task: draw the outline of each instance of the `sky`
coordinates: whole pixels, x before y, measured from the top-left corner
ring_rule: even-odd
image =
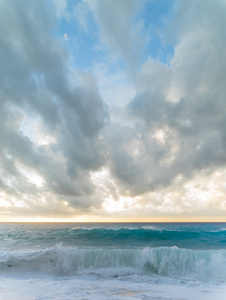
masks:
[[[202,221],[226,221],[226,30],[226,0],[32,0],[0,0],[0,221],[68,221],[75,222]]]

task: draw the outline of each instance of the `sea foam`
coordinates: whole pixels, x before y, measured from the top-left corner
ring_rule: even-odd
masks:
[[[116,248],[112,249],[108,249],[68,247],[58,245],[58,246],[41,250],[37,250],[8,252],[0,252],[0,275],[16,275],[21,274],[44,275],[73,276],[95,274],[110,278],[131,275],[144,275],[148,277],[158,275],[174,278],[193,279],[207,281],[226,281],[226,250],[198,250],[180,249],[176,247],[167,247],[135,249]]]

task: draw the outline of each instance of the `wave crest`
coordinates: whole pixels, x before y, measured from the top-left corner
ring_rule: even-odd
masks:
[[[129,275],[144,275],[148,276],[161,275],[176,278],[182,278],[202,280],[226,280],[226,250],[196,250],[180,249],[176,247],[142,248],[144,249],[118,249],[79,248],[73,247],[64,247],[59,245],[55,247],[43,250],[11,252],[4,252],[0,253],[0,274],[4,275],[11,274],[26,274],[39,275],[48,274],[60,276],[70,276],[94,274],[106,277],[115,277]]]

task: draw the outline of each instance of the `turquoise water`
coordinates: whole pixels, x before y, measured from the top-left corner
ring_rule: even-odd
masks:
[[[54,246],[59,244],[67,246],[120,247],[170,247],[175,246],[181,248],[202,250],[221,249],[226,249],[226,223],[131,223],[127,224],[121,223],[114,224],[92,223],[87,224],[57,223],[44,224],[36,223],[26,223],[22,224],[10,223],[1,223],[0,230],[1,250],[6,250],[49,247]]]
[[[183,279],[226,282],[226,223],[155,223],[105,224],[101,223],[83,224],[64,223],[32,224],[1,223],[0,228],[0,275],[4,276],[33,275],[75,276],[86,275],[95,275],[107,277],[144,276],[149,279],[155,276],[160,276]]]

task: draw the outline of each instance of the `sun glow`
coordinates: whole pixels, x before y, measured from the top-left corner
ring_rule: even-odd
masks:
[[[132,209],[138,206],[137,200],[139,200],[142,198],[140,197],[133,197],[135,198],[120,196],[119,199],[115,200],[111,194],[108,198],[106,198],[102,205],[106,212],[115,212],[127,210]]]
[[[6,194],[4,192],[0,192],[0,207],[8,207],[12,206],[10,202],[6,200]]]

